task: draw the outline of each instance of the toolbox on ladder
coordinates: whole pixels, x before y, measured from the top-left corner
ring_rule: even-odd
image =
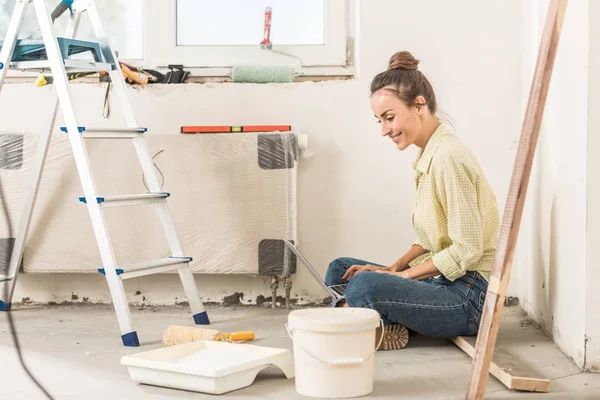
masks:
[[[56,37],[57,41],[63,60],[75,55],[90,52],[97,63],[102,61],[100,46],[97,42],[93,42],[66,38],[60,37]],[[19,39],[16,43],[11,62],[48,60],[45,46],[43,41],[30,39]],[[0,52],[2,49],[4,40],[0,40]]]

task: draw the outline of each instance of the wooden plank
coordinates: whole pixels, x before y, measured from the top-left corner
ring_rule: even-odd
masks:
[[[542,392],[547,393],[550,389],[550,380],[542,377],[534,370],[528,367],[520,360],[501,347],[495,347],[495,349],[489,372],[508,388],[514,390],[533,392]],[[453,342],[470,356],[473,357],[475,353],[476,337],[461,336],[452,338]]]
[[[546,100],[566,7],[566,0],[552,0],[549,7],[528,102],[508,195],[497,245],[497,251],[488,288],[476,344],[466,398],[470,399],[483,399],[497,336],[507,286],[524,205],[531,170]]]

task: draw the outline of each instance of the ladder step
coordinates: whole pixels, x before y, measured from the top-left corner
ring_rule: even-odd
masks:
[[[115,207],[130,206],[150,204],[160,202],[164,202],[166,198],[170,196],[170,193],[166,192],[159,192],[155,193],[137,194],[129,195],[96,197],[96,202],[105,208],[110,207]],[[79,197],[79,200],[83,203],[87,204],[87,199],[84,197]]]
[[[169,257],[167,258],[144,262],[123,266],[122,268],[124,272],[118,276],[122,279],[128,279],[148,275],[167,272],[187,267],[187,263],[192,262],[192,257]]]
[[[0,275],[0,282],[5,282],[14,280],[12,276]]]
[[[94,128],[78,127],[79,131],[82,135],[82,137],[90,139],[128,139],[141,137],[147,130],[147,128],[140,127],[138,128]],[[60,127],[61,131],[67,133],[68,131],[66,127]]]

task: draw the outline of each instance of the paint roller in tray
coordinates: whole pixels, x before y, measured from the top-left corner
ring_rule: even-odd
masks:
[[[164,331],[162,343],[165,347],[193,342],[201,340],[207,340],[229,342],[239,342],[252,341],[255,337],[255,333],[251,331],[229,333],[225,333],[218,330],[184,326],[171,325]]]
[[[237,65],[232,68],[231,75],[232,81],[236,83],[286,83],[293,82],[295,75],[301,73],[302,62],[299,58],[273,49],[273,45],[270,39],[272,15],[272,7],[266,6],[264,14],[264,40],[260,43],[261,49],[266,50],[261,55],[261,59],[275,60],[273,65]],[[282,63],[284,65],[276,65]]]

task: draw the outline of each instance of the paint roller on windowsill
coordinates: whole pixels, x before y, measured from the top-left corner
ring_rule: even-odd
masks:
[[[231,73],[231,78],[234,83],[288,83],[293,82],[295,75],[300,73],[302,66],[302,61],[297,57],[281,52],[274,50],[270,38],[272,15],[272,7],[266,6],[264,14],[264,37],[261,43],[261,49],[266,50],[261,57],[277,61],[272,65],[238,65],[233,67]],[[290,66],[290,63],[279,65],[284,59],[290,61],[295,67]]]

